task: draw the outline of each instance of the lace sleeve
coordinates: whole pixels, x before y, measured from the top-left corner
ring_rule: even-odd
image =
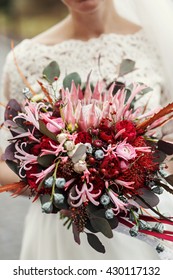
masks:
[[[5,106],[10,98],[10,87],[11,83],[10,64],[12,64],[11,54],[10,52],[7,56],[5,64],[3,71],[1,83],[0,98],[1,107],[0,114],[0,123],[2,126],[0,130],[0,153],[1,155],[8,143],[7,140],[9,137],[9,133],[5,127],[3,125],[4,120],[4,116]]]

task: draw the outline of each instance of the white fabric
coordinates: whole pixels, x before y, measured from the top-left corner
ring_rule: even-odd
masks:
[[[103,35],[98,38],[84,42],[76,40],[71,40],[52,46],[47,46],[33,42],[29,40],[24,40],[15,50],[16,57],[22,71],[36,90],[38,89],[36,81],[41,75],[42,70],[50,61],[55,60],[60,64],[61,73],[60,84],[65,73],[69,73],[73,71],[78,71],[81,75],[83,81],[85,81],[88,74],[92,68],[92,80],[97,81],[98,79],[105,78],[111,80],[116,77],[118,65],[123,58],[129,58],[136,61],[136,70],[125,77],[125,81],[128,83],[135,81],[143,82],[154,88],[153,92],[145,96],[144,103],[148,102],[149,109],[159,105],[161,94],[164,88],[164,83],[161,70],[160,63],[154,49],[147,40],[143,31],[130,35],[123,35],[111,34]],[[159,242],[153,239],[148,238],[148,244],[124,234],[115,231],[113,239],[108,239],[101,237],[107,251],[105,255],[95,252],[87,243],[85,234],[82,235],[82,239],[81,246],[77,245],[73,240],[72,234],[63,227],[62,223],[56,215],[50,215],[42,214],[39,202],[32,204],[26,220],[21,255],[21,259],[159,259],[163,254],[156,254],[155,247]],[[21,102],[23,84],[16,70],[11,53],[7,59],[4,74],[4,88],[7,98],[16,98]],[[170,251],[168,248],[164,254],[164,258],[173,260],[173,256],[170,257]],[[98,58],[101,54],[100,70],[98,66]],[[171,207],[171,203],[166,196],[165,201]]]
[[[151,42],[155,45],[162,61],[164,71],[164,75],[166,82],[167,92],[170,101],[173,101],[173,80],[172,76],[173,62],[173,6],[173,0],[134,0],[114,0],[117,9],[120,14],[124,17],[142,26],[146,33],[148,38],[150,38]]]

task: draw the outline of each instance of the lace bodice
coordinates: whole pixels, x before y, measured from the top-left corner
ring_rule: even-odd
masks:
[[[125,76],[124,79],[128,84],[134,81],[145,83],[154,89],[154,104],[159,104],[160,100],[160,93],[163,86],[162,74],[160,68],[159,61],[152,46],[148,43],[143,30],[131,35],[104,34],[97,38],[93,38],[86,42],[78,40],[70,40],[51,46],[43,45],[39,43],[35,43],[27,39],[21,42],[15,49],[15,55],[19,66],[22,72],[36,91],[40,89],[37,81],[42,75],[43,68],[51,61],[56,60],[61,68],[61,74],[59,82],[61,83],[62,79],[66,73],[77,72],[81,75],[82,80],[86,81],[88,73],[92,70],[92,80],[96,81],[104,78],[111,82],[117,75],[118,67],[123,58],[128,58],[136,61],[136,70],[133,72]],[[22,92],[24,85],[21,78],[18,73],[15,66],[12,53],[9,53],[4,71],[4,92],[7,98],[16,98],[19,100],[23,99]],[[150,99],[149,103],[149,107],[153,107],[153,99]],[[146,98],[148,101],[150,93]]]

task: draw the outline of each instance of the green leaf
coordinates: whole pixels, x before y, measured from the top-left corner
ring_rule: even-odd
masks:
[[[106,219],[100,217],[94,216],[96,215],[91,214],[89,218],[92,226],[96,231],[100,232],[108,238],[112,238],[113,236],[112,230],[110,226],[110,225]]]
[[[100,242],[99,238],[95,235],[91,233],[85,233],[87,234],[87,238],[88,242],[92,248],[96,250],[96,251],[101,253],[105,253],[105,248],[101,242]]]
[[[74,73],[71,73],[64,78],[63,82],[63,86],[66,90],[67,87],[70,91],[71,90],[71,86],[73,80],[77,88],[78,85],[81,85],[81,78],[77,72],[72,72]]]
[[[52,61],[43,71],[43,77],[44,77],[51,83],[55,82],[54,81],[54,78],[57,77],[61,76],[60,75],[60,69],[58,63],[56,61]]]
[[[57,142],[57,139],[55,134],[48,130],[45,124],[40,119],[39,122],[39,128],[40,132],[48,137],[53,140]]]
[[[125,59],[121,62],[119,70],[119,77],[123,76],[133,71],[135,67],[135,61],[129,59]]]
[[[54,161],[56,157],[55,155],[43,155],[45,156],[38,157],[37,160],[40,165],[46,168],[50,166]]]

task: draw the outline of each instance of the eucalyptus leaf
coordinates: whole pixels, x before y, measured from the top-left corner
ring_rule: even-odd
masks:
[[[15,147],[15,143],[12,143],[6,147],[5,152],[2,156],[2,157],[4,161],[8,160],[13,161],[14,159]]]
[[[81,78],[77,72],[72,72],[74,73],[71,73],[64,78],[63,82],[63,86],[66,90],[67,87],[70,91],[71,89],[71,85],[73,80],[76,87],[79,85],[81,85]]]
[[[53,155],[49,154],[51,155],[45,155],[37,158],[38,163],[42,166],[46,168],[50,166],[54,161],[56,158],[56,157],[57,156]]]
[[[113,218],[114,219],[105,220],[108,221],[109,225],[110,225],[111,229],[115,229],[118,225],[119,222],[117,218],[116,217],[115,215]],[[94,212],[95,217],[96,216],[103,218],[105,218],[105,215],[106,209],[100,209]]]
[[[80,243],[80,234],[78,230],[76,225],[73,223],[72,224],[72,229],[75,242],[80,245],[81,241]]]
[[[110,226],[110,225],[106,219],[99,217],[98,217],[94,215],[90,215],[90,217],[89,218],[92,226],[96,231],[100,232],[108,238],[112,238],[113,236],[112,230]]]
[[[155,194],[149,189],[143,188],[141,188],[142,195],[139,196],[143,199],[143,201],[138,198],[138,196],[135,200],[138,204],[144,208],[149,208],[148,205],[150,205],[150,207],[154,207],[158,205],[159,201],[159,197]]]
[[[16,174],[19,176],[19,171],[18,164],[15,162],[11,160],[6,160],[6,163],[11,170]]]
[[[105,253],[105,248],[101,242],[100,242],[99,238],[95,235],[91,233],[85,233],[87,234],[87,238],[88,242],[92,248],[96,250],[96,251],[101,253]]]
[[[20,104],[15,100],[17,99],[13,99],[9,100],[9,101],[6,107],[4,115],[5,120],[10,120],[16,116],[18,115],[18,113],[22,111],[21,108]]]
[[[125,75],[131,72],[135,69],[135,61],[128,59],[124,59],[121,63],[119,69],[119,75],[120,77]]]
[[[43,77],[44,77],[51,83],[55,82],[54,81],[54,78],[57,77],[61,76],[60,75],[60,69],[58,63],[56,61],[52,61],[43,71]]]
[[[73,163],[75,163],[79,161],[86,152],[87,148],[86,145],[82,144],[80,145],[79,145],[71,158]]]
[[[48,130],[45,124],[40,119],[39,122],[39,128],[40,132],[48,137],[53,140],[57,142],[57,139],[55,134]]]
[[[172,187],[173,185],[173,174],[170,175],[166,177],[163,178],[166,180]]]
[[[168,155],[173,155],[173,145],[172,143],[161,140],[159,140],[157,144],[158,144],[158,149]]]

